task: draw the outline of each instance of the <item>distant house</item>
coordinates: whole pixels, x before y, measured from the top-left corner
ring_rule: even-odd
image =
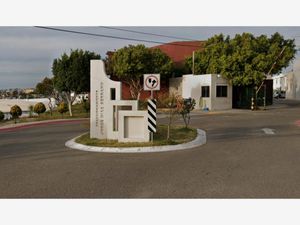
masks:
[[[286,99],[296,100],[300,100],[300,59],[296,59],[294,63],[291,71],[283,74],[275,75],[272,77],[273,81],[273,87],[274,91],[279,92],[283,92]]]
[[[24,88],[23,90],[25,94],[29,94],[34,93],[35,89],[33,88]]]
[[[273,89],[276,90],[286,91],[287,87],[287,78],[286,74],[278,74],[280,75],[275,75],[272,77],[273,81]]]

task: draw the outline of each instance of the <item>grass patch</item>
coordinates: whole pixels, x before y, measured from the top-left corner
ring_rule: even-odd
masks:
[[[90,134],[88,133],[83,135],[74,140],[78,143],[90,146],[109,147],[141,147],[152,146],[173,145],[185,143],[191,141],[195,139],[197,135],[197,130],[194,128],[187,128],[180,126],[174,126],[171,130],[170,135],[171,139],[170,140],[166,140],[167,130],[167,126],[165,125],[159,125],[157,129],[157,133],[154,134],[154,139],[153,143],[151,142],[144,142],[140,143],[140,142],[120,143],[116,140],[101,140],[94,138],[90,138]]]

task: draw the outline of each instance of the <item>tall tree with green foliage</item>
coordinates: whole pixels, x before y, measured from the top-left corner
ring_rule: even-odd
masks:
[[[93,52],[80,50],[78,49],[76,50],[71,50],[71,52],[68,56],[65,52],[60,58],[55,59],[52,66],[52,72],[54,76],[54,86],[61,94],[63,98],[67,101],[69,110],[70,116],[72,116],[72,104],[76,98],[77,94],[90,92],[90,60],[95,59],[101,59],[100,55]]]
[[[130,88],[130,92],[133,99],[139,99],[140,93],[142,89],[142,81],[143,74],[156,73],[160,73],[162,78],[166,77],[172,73],[173,67],[173,63],[171,59],[159,49],[151,49],[147,48],[143,45],[130,45],[116,51],[111,58],[110,65],[112,69],[113,75],[117,76],[120,80],[128,84]]]
[[[270,37],[263,35],[256,37],[249,33],[243,33],[242,35],[238,34],[232,39],[228,36],[224,38],[224,34],[216,35],[208,40],[203,51],[199,51],[195,53],[195,74],[222,74],[228,81],[237,86],[248,85],[259,86],[265,78],[268,73],[275,74],[279,73],[284,68],[288,66],[290,62],[294,57],[296,52],[295,45],[295,41],[292,39],[284,39],[284,37],[277,32]],[[188,57],[186,60],[186,66],[192,71],[192,57]]]

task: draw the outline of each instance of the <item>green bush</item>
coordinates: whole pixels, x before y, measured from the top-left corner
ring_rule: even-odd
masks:
[[[39,115],[42,113],[43,113],[47,110],[46,109],[45,105],[41,102],[40,102],[36,104],[35,105],[33,109],[33,111]]]
[[[64,116],[62,115],[68,111],[68,107],[66,103],[62,102],[63,103],[60,103],[57,109],[60,114],[61,112],[62,117]]]
[[[90,110],[90,101],[85,99],[83,99],[82,106],[86,113],[88,113]]]
[[[1,110],[0,112],[0,120],[1,122],[4,118],[4,114]]]
[[[33,115],[34,107],[35,106],[31,105],[28,107],[29,113],[29,117],[30,119]]]
[[[15,105],[11,107],[10,112],[10,113],[12,117],[15,121],[16,124],[17,120],[19,117],[19,116],[23,115],[22,114],[22,109],[17,105]]]
[[[139,106],[138,104],[139,110],[143,110],[147,109],[147,103],[148,105],[147,100],[148,99],[140,99],[138,102]]]
[[[182,98],[178,98],[177,101],[177,109],[179,113],[182,117],[184,121],[185,125],[185,128],[189,128],[188,127],[190,120],[190,112],[195,108],[195,104],[196,104],[195,100],[191,98],[186,99]]]

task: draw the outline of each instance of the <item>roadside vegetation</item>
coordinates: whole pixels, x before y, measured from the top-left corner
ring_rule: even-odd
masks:
[[[3,112],[1,110],[0,113],[0,122],[4,120],[4,116],[5,117]]]
[[[77,104],[72,106],[73,116],[71,116],[68,114],[63,114],[63,118],[62,115],[58,110],[60,109],[58,107],[52,110],[52,116],[50,111],[49,110],[43,113],[40,113],[40,115],[34,114],[29,115],[29,117],[19,117],[12,120],[0,120],[0,126],[2,126],[10,124],[17,122],[19,123],[30,122],[47,120],[66,119],[85,118],[89,118],[90,114],[85,110],[83,104]],[[64,111],[64,113],[69,111],[68,110],[67,104],[65,104],[66,111]]]
[[[120,142],[120,143],[116,140],[101,140],[94,138],[90,138],[90,134],[88,133],[81,136],[75,140],[78,143],[91,146],[106,147],[139,147],[154,146],[171,145],[175,145],[184,143],[189,142],[195,139],[197,135],[197,130],[194,128],[186,128],[182,126],[172,126],[170,130],[170,135],[171,137],[168,141],[166,138],[168,126],[166,125],[159,125],[157,128],[157,133],[154,134],[154,138],[153,142],[137,142],[125,143]]]

